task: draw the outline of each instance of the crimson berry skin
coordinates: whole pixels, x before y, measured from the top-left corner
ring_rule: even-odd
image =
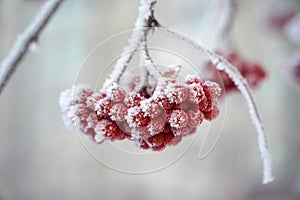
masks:
[[[154,147],[158,147],[162,145],[163,143],[164,145],[164,134],[162,133],[160,134],[159,134],[152,136],[148,138],[148,141],[152,148]]]
[[[125,104],[121,103],[118,103],[114,104],[110,110],[110,113],[109,114],[111,118],[113,121],[117,121],[120,122],[125,120],[125,116],[127,115],[127,106],[126,108]]]
[[[173,110],[169,120],[170,126],[179,129],[177,128],[182,128],[187,126],[188,122],[188,117],[187,113],[183,112],[185,111],[179,110]]]
[[[113,122],[109,120],[105,119],[104,119],[99,122],[101,131],[103,135],[106,139],[111,139],[116,135],[119,130],[116,124]]]

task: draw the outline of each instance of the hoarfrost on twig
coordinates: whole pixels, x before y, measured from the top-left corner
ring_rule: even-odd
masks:
[[[254,98],[247,82],[236,68],[230,64],[227,60],[202,46],[190,39],[172,30],[162,27],[160,28],[171,36],[185,42],[200,52],[206,54],[209,58],[212,63],[216,66],[218,70],[224,70],[233,81],[242,94],[246,100],[248,106],[251,119],[255,128],[257,132],[258,144],[261,156],[263,163],[263,183],[266,184],[273,181],[274,179],[272,172],[273,169],[271,156],[269,151],[269,147],[267,139],[262,122],[255,103]]]
[[[34,19],[25,30],[23,33],[18,36],[16,40],[8,54],[3,60],[0,65],[0,94],[20,63],[32,45],[36,43],[40,34],[63,1],[64,0],[48,0],[45,4]]]

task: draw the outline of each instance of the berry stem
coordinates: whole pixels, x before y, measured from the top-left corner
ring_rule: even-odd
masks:
[[[162,76],[161,72],[156,68],[154,63],[150,56],[148,51],[146,39],[141,44],[142,47],[141,52],[141,59],[144,60],[144,64],[146,69],[149,73],[151,75],[158,81]]]
[[[131,36],[128,42],[128,46],[125,47],[119,59],[118,59],[113,71],[109,77],[105,82],[103,86],[104,89],[113,83],[116,82],[118,83],[126,68],[139,47],[141,42],[144,38],[144,33],[149,31],[153,26],[155,22],[153,15],[154,11],[154,5],[156,4],[156,0],[140,0],[139,13],[135,23],[135,27]]]
[[[271,155],[269,151],[269,147],[267,138],[264,129],[261,118],[259,113],[253,96],[249,86],[247,82],[240,73],[235,66],[231,64],[225,59],[212,51],[205,48],[200,45],[192,40],[174,31],[164,27],[160,26],[165,33],[186,43],[193,48],[206,55],[218,70],[224,70],[240,91],[244,97],[247,103],[249,109],[249,113],[252,121],[257,132],[258,144],[261,156],[263,163],[263,183],[266,184],[273,181],[274,179],[272,172],[273,169]]]

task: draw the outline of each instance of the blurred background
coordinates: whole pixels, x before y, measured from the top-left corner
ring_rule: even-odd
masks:
[[[254,93],[267,131],[274,162],[276,180],[268,185],[261,185],[261,162],[256,140],[256,133],[250,121],[246,104],[240,93],[231,93],[221,105],[226,114],[221,121],[213,126],[222,126],[222,134],[218,143],[211,154],[203,160],[197,159],[202,136],[184,154],[180,159],[166,168],[153,173],[137,175],[121,173],[102,165],[90,156],[83,147],[76,132],[68,130],[63,124],[57,98],[61,91],[70,87],[76,80],[82,62],[95,45],[110,36],[132,28],[137,14],[138,0],[127,1],[113,0],[69,0],[64,3],[40,37],[37,51],[27,55],[0,97],[0,200],[20,199],[24,200],[45,199],[129,199],[133,200],[138,199],[148,200],[153,199],[206,199],[215,200],[219,199],[296,200],[300,199],[300,114],[300,85],[295,83],[290,79],[287,71],[282,67],[284,58],[293,54],[299,46],[291,41],[280,31],[271,27],[268,23],[269,12],[277,13],[276,6],[282,8],[280,0],[268,0],[264,1],[254,0],[239,1],[238,12],[233,31],[233,36],[240,53],[246,58],[258,61],[263,64],[268,72],[268,77]],[[157,19],[163,24],[187,35],[197,41],[201,32],[203,15],[211,2],[207,0],[158,1],[156,8]],[[0,61],[4,58],[18,35],[33,18],[44,2],[40,0],[0,0]],[[97,75],[105,69],[99,66],[96,71],[89,71],[85,77]],[[285,1],[289,7],[298,9],[300,1]],[[121,49],[111,47],[103,57],[118,53]],[[127,157],[116,157],[114,161],[127,162]],[[151,165],[143,159],[143,163],[135,162],[134,165]],[[169,154],[165,153],[159,159],[167,159]],[[107,156],[110,152],[103,151]]]

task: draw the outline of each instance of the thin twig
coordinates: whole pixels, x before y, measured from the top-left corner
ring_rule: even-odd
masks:
[[[135,27],[131,36],[128,42],[128,46],[125,47],[119,59],[118,59],[113,71],[103,85],[103,89],[110,85],[114,82],[119,82],[119,81],[127,66],[136,52],[139,47],[140,43],[141,42],[142,42],[144,36],[144,32],[148,30],[150,28],[152,28],[153,18],[153,12],[154,12],[153,8],[156,3],[156,0],[140,0],[139,13],[135,23]]]
[[[31,44],[37,42],[39,37],[41,33],[48,23],[51,18],[57,10],[63,1],[64,0],[49,0],[41,9],[37,15],[34,19],[25,30],[17,39],[14,44],[12,48],[2,62],[0,66],[0,94],[11,77],[23,59],[28,52]]]
[[[197,43],[190,39],[176,32],[161,26],[160,26],[163,31],[168,34],[172,37],[176,38],[186,43],[198,51],[207,55],[212,63],[216,66],[218,70],[224,70],[233,81],[242,94],[246,100],[249,110],[251,119],[255,127],[257,132],[258,144],[261,156],[263,163],[263,183],[266,184],[273,181],[274,179],[272,172],[273,169],[271,156],[269,152],[269,148],[267,139],[262,122],[260,115],[257,109],[255,101],[249,86],[247,82],[240,73],[237,68],[230,64],[227,60],[213,52],[203,47]]]

